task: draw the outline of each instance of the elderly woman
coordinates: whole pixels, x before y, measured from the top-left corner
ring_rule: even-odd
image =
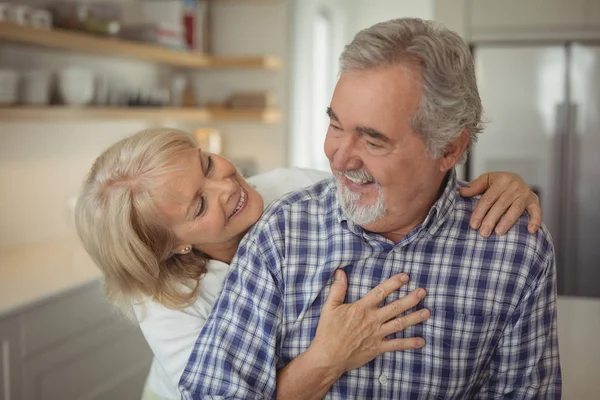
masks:
[[[147,381],[146,398],[179,399],[177,385],[201,329],[211,310],[241,239],[259,219],[266,203],[288,192],[328,178],[330,174],[310,170],[282,169],[246,181],[228,159],[201,151],[191,134],[171,129],[157,129],[142,132],[117,142],[98,157],[85,181],[76,209],[76,226],[84,247],[104,274],[106,295],[126,313],[136,318],[155,356]],[[382,352],[421,347],[425,342],[421,338],[385,339],[389,335],[427,319],[428,315],[413,313],[397,317],[416,305],[425,295],[424,289],[417,289],[394,303],[379,308],[382,299],[373,292],[356,303],[343,305],[346,280],[334,281],[327,305],[323,310],[314,342],[307,351],[291,363],[284,378],[278,381],[278,397],[284,398],[300,386],[310,391],[311,384],[301,377],[317,356],[322,358],[331,343],[345,342],[345,353],[332,355],[328,362],[353,368],[363,365]],[[481,176],[462,194],[472,196],[488,189],[474,216],[473,226],[491,228],[504,215],[498,230],[507,230],[526,208],[532,215],[531,232],[539,228],[541,216],[537,198],[516,175],[500,173]],[[364,331],[357,320],[356,329],[340,332],[336,328],[336,319],[342,318],[337,307],[361,307],[383,316],[381,328]],[[387,280],[380,285],[386,295],[403,286],[409,278],[404,273]]]

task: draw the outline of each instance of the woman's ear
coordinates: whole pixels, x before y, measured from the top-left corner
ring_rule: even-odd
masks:
[[[440,168],[441,172],[446,172],[455,166],[459,162],[467,148],[470,142],[470,132],[468,128],[464,128],[459,137],[452,142],[447,148],[441,161]]]
[[[179,254],[187,254],[192,250],[192,246],[190,245],[179,245],[174,249],[174,253]]]

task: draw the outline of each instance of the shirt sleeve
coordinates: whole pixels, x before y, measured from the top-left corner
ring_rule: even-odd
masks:
[[[154,301],[147,301],[133,306],[140,328],[154,355],[155,361],[169,378],[169,390],[174,393],[178,392],[178,384],[199,334],[207,319],[219,293],[229,267],[227,264],[212,260],[208,265],[208,270],[205,276],[199,281],[199,293],[193,304],[182,310],[170,309]]]
[[[279,265],[275,255],[266,255],[257,243],[261,243],[261,247],[268,247],[265,243],[272,242],[267,234],[256,233],[256,228],[243,240],[233,261],[220,296],[199,337],[181,379],[179,387],[183,399],[252,399],[275,398],[276,388],[276,349],[281,322],[282,297],[280,284],[281,279],[273,265]],[[264,227],[263,232],[270,230]]]
[[[523,399],[561,399],[561,374],[558,350],[556,300],[556,271],[553,250],[547,258],[543,263],[539,279],[535,280],[528,291],[524,295],[514,314],[510,319],[491,362],[490,377],[477,396],[478,399],[508,398]]]
[[[167,309],[158,304],[148,304],[141,313],[145,316],[140,323],[140,327],[154,355],[156,361],[168,376],[172,391],[176,392],[178,384],[195,343],[205,321],[203,317],[189,314],[184,311]]]

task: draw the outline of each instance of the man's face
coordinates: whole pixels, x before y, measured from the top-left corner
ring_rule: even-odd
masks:
[[[393,234],[421,223],[437,193],[445,173],[441,160],[433,160],[427,155],[424,141],[411,129],[411,119],[417,111],[421,97],[421,74],[409,68],[396,66],[343,73],[336,86],[329,111],[330,123],[325,142],[325,151],[336,179],[339,199],[346,217],[370,231]]]

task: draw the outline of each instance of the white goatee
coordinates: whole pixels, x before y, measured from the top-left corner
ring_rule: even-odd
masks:
[[[342,173],[335,173],[337,190],[337,196],[344,216],[350,221],[361,226],[370,224],[385,216],[387,210],[385,206],[381,187],[367,171],[363,170],[355,170]],[[359,204],[362,194],[353,192],[340,182],[340,177],[344,176],[354,182],[376,183],[378,187],[378,196],[375,204],[363,206]]]

